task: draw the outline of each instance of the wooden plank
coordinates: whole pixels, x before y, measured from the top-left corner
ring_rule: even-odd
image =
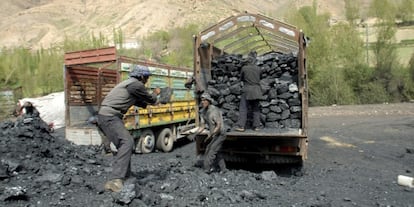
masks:
[[[89,63],[107,62],[111,62],[116,61],[117,57],[116,52],[116,48],[114,47],[110,47],[108,48],[96,49],[88,50],[73,52],[65,53],[64,60],[65,58],[65,65],[69,66],[70,65],[76,65]]]

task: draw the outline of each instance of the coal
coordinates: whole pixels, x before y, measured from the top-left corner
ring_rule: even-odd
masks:
[[[245,171],[234,170],[223,173],[206,174],[202,169],[193,167],[196,158],[195,154],[165,153],[166,158],[152,159],[153,154],[148,154],[148,158],[138,158],[133,155],[132,164],[133,171],[131,177],[125,181],[124,187],[118,194],[103,190],[103,185],[110,177],[112,156],[102,153],[102,146],[90,146],[76,145],[64,139],[64,131],[60,130],[51,133],[45,126],[43,120],[37,117],[22,117],[12,121],[0,122],[1,133],[0,138],[0,150],[1,154],[0,171],[0,206],[100,206],[104,207],[108,206],[219,206],[223,205],[246,206],[252,206],[259,202],[267,203],[268,194],[254,190],[246,190],[255,180],[255,174]],[[228,111],[230,117],[237,117],[239,112],[233,109]],[[29,122],[27,118],[33,118]]]
[[[161,88],[160,90],[160,94],[159,101],[161,104],[165,104],[170,103],[172,94],[173,94],[173,89],[169,87],[164,87],[166,88]]]
[[[131,161],[132,177],[127,180],[121,193],[114,193],[103,190],[103,185],[111,173],[111,155],[103,154],[101,146],[79,146],[65,140],[64,128],[51,132],[41,127],[41,119],[36,122],[28,122],[21,119],[0,122],[0,206],[16,207],[71,206],[109,207],[134,206],[265,206],[412,206],[413,202],[412,190],[399,186],[394,180],[398,174],[413,174],[414,149],[411,143],[413,131],[412,122],[412,104],[379,104],[380,110],[373,105],[361,106],[351,106],[346,111],[341,107],[316,107],[311,120],[310,137],[313,137],[309,158],[304,164],[304,169],[300,171],[285,165],[264,169],[257,164],[243,164],[237,167],[229,168],[227,172],[207,174],[201,169],[193,166],[197,159],[194,142],[178,142],[175,149],[168,153],[134,154]],[[261,113],[261,118],[266,127],[282,131],[297,127],[301,118],[293,118],[292,106],[287,108],[291,111],[289,119],[272,122],[266,121]],[[325,136],[333,137],[342,143],[348,143],[351,138],[365,139],[368,137],[380,144],[353,141],[358,147],[331,146],[319,138]],[[289,106],[285,100],[268,101],[269,106]],[[27,131],[31,132],[31,136],[19,136]],[[405,130],[390,130],[389,126]],[[227,111],[227,114],[237,113],[237,111]]]
[[[298,70],[297,57],[291,54],[276,53],[272,52],[256,57],[256,63],[260,68],[262,72],[260,84],[264,96],[260,102],[262,124],[266,127],[273,128],[288,127],[301,128],[301,99],[298,88]],[[226,54],[217,57],[212,60],[212,68],[211,70],[212,80],[208,81],[208,91],[216,100],[214,104],[223,110],[224,119],[231,120],[226,123],[231,124],[229,128],[233,127],[234,123],[238,121],[238,114],[233,113],[228,113],[228,111],[238,111],[239,107],[240,97],[243,85],[240,76],[241,69],[246,62],[241,55],[235,54]]]
[[[0,123],[1,132],[0,137],[0,150],[1,154],[0,171],[0,180],[2,188],[0,190],[0,206],[22,206],[20,202],[35,203],[39,196],[47,195],[53,200],[54,195],[60,198],[62,192],[71,191],[81,193],[77,188],[95,188],[94,184],[88,183],[88,177],[101,175],[102,167],[108,166],[100,155],[100,146],[79,146],[75,145],[61,137],[54,137],[48,125],[36,114],[25,114],[15,120],[7,120]],[[43,207],[50,205],[43,203]],[[66,199],[63,195],[62,199]]]

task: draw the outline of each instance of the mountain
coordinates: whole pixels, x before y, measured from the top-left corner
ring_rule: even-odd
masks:
[[[207,26],[212,24],[231,15],[244,11],[263,14],[276,19],[282,19],[288,12],[305,5],[312,5],[313,0],[183,0],[56,0],[1,0],[0,5],[0,47],[22,46],[35,49],[40,47],[47,48],[54,44],[61,42],[66,36],[72,38],[93,34],[97,36],[100,33],[112,40],[113,30],[120,27],[127,40],[138,40],[144,36],[158,30],[164,30],[192,23],[200,24]],[[317,4],[318,12],[330,12],[333,19],[344,19],[344,0],[318,0]],[[361,0],[361,6],[366,8],[371,0]]]

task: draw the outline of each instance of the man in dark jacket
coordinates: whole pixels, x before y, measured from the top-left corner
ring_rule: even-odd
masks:
[[[243,88],[243,92],[241,96],[240,104],[239,109],[239,119],[234,130],[239,131],[245,131],[246,123],[247,119],[248,109],[251,109],[253,116],[253,129],[257,131],[261,129],[262,125],[260,121],[260,113],[259,102],[262,97],[262,92],[260,84],[261,69],[255,64],[255,55],[249,54],[247,61],[248,61],[247,65],[243,66],[241,70],[241,79],[244,85]]]
[[[202,109],[200,111],[200,126],[198,130],[193,134],[191,134],[192,139],[198,134],[208,127],[208,135],[204,142],[204,143],[208,143],[202,160],[203,164],[202,166],[207,174],[215,171],[222,171],[226,170],[225,162],[223,158],[219,152],[226,137],[226,129],[225,129],[222,115],[221,110],[212,104],[213,100],[211,96],[207,93],[203,93],[201,96]]]
[[[99,126],[107,137],[118,149],[113,161],[111,179],[105,184],[104,189],[118,192],[122,189],[124,180],[130,176],[131,170],[130,163],[134,145],[134,139],[124,125],[123,120],[123,116],[132,105],[134,105],[145,108],[149,104],[157,104],[157,96],[160,92],[159,88],[154,89],[152,94],[148,93],[145,84],[151,74],[148,68],[143,66],[138,66],[129,73],[130,78],[121,82],[111,90],[102,102],[98,114],[98,124]]]

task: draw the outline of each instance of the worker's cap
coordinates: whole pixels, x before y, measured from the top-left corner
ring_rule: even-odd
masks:
[[[208,102],[213,103],[214,100],[213,99],[210,95],[210,94],[205,92],[205,94],[204,92],[201,96],[202,101],[204,99],[210,101]]]
[[[151,73],[149,69],[148,68],[148,67],[140,65],[137,65],[129,74],[130,77],[134,77],[137,78],[142,77],[146,77],[151,76]]]

